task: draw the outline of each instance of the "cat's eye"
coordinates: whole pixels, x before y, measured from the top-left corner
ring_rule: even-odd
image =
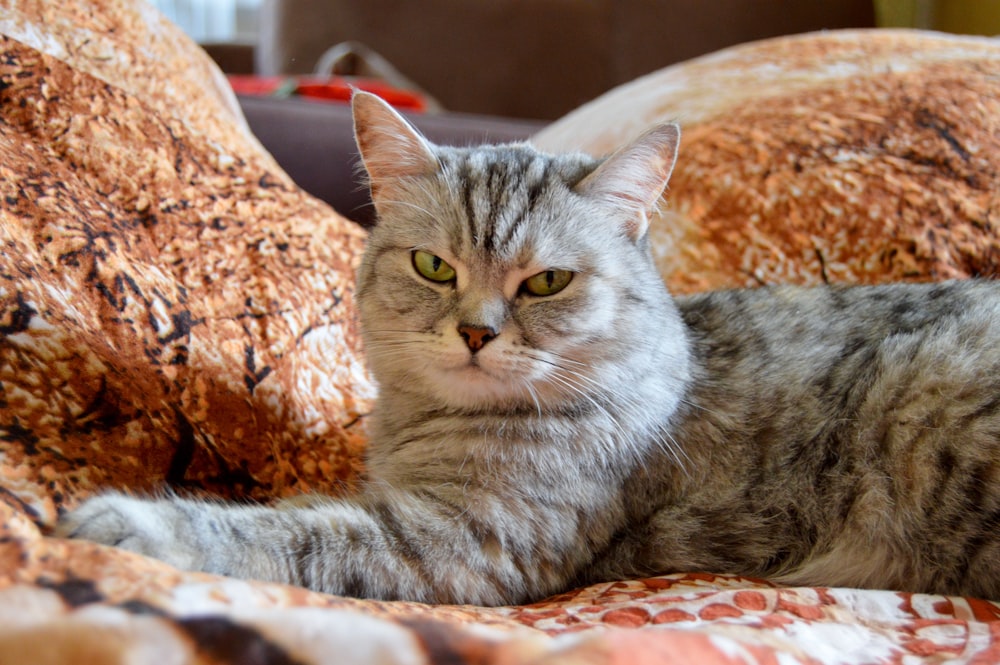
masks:
[[[437,282],[448,282],[455,279],[456,273],[453,267],[438,256],[422,250],[415,250],[412,255],[412,259],[415,270],[422,276],[430,280]]]
[[[537,296],[548,296],[557,293],[565,288],[569,284],[572,279],[573,275],[572,271],[551,269],[539,273],[529,278],[522,283],[526,291]]]

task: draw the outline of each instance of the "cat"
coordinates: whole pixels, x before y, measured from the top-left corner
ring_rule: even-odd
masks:
[[[358,276],[357,295],[368,362],[380,389],[372,420],[365,486],[357,495],[276,506],[222,504],[169,496],[142,498],[114,492],[93,497],[61,519],[57,533],[123,547],[190,569],[295,584],[330,593],[369,598],[491,605],[524,603],[589,583],[685,571],[707,571],[768,578],[786,584],[882,588],[1000,598],[1000,288],[989,279],[886,286],[764,287],[672,298],[652,261],[647,226],[677,158],[680,130],[675,124],[658,125],[602,161],[582,154],[548,155],[523,144],[459,148],[434,146],[379,98],[359,91],[353,98],[356,137],[378,215]]]

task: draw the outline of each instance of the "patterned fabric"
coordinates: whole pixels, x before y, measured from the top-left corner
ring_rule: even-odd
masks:
[[[204,85],[213,70],[200,53],[170,26],[123,3],[119,10],[86,15],[77,3],[41,3],[34,23],[28,9],[6,12],[0,69],[2,201],[0,229],[4,250],[0,359],[5,447],[0,468],[18,502],[42,523],[51,523],[61,502],[105,486],[150,489],[166,484],[232,497],[265,497],[301,491],[333,491],[353,477],[364,436],[358,423],[372,392],[359,359],[351,304],[352,272],[364,240],[361,231],[297,189],[252,138],[229,97]],[[164,53],[158,74],[150,58]],[[128,35],[118,51],[112,35]],[[52,30],[42,35],[31,28],[40,24]]]
[[[743,45],[669,67],[615,89],[539,132],[533,142],[552,151],[579,149],[601,155],[650,124],[677,119],[684,125],[680,155],[658,218],[651,225],[659,266],[673,290],[702,290],[722,284],[748,286],[779,282],[806,283],[944,279],[997,274],[1000,269],[1000,241],[996,232],[1000,210],[1000,97],[996,75],[1000,60],[1000,40],[909,31],[836,31],[794,36]]]
[[[250,135],[234,101],[205,56],[153,10],[129,0],[62,2],[0,0],[0,508],[0,662],[5,663],[592,663],[990,662],[1000,659],[1000,605],[974,599],[822,588],[784,589],[762,581],[694,573],[595,585],[524,607],[476,608],[376,602],[326,596],[301,589],[185,572],[117,549],[45,536],[59,510],[106,486],[148,491],[166,487],[244,500],[268,500],[308,491],[349,492],[361,468],[365,417],[374,391],[363,368],[353,316],[352,275],[365,238],[357,228],[296,188]]]

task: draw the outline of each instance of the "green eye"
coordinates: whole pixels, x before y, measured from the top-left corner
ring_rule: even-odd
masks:
[[[570,271],[564,270],[548,270],[539,273],[529,278],[523,282],[524,287],[529,293],[539,296],[547,296],[552,295],[562,290],[569,284],[574,274]]]
[[[439,257],[423,250],[415,250],[412,255],[412,259],[414,267],[419,274],[428,279],[437,282],[447,282],[455,279],[456,274],[455,271],[449,264]]]

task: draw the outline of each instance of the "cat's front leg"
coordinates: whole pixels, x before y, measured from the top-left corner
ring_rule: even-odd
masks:
[[[540,587],[524,578],[536,574],[527,542],[514,548],[527,554],[520,564],[499,546],[484,552],[482,540],[508,539],[484,521],[480,527],[468,518],[466,509],[457,514],[451,504],[387,490],[383,493],[367,493],[350,500],[315,500],[304,506],[267,506],[199,501],[179,498],[139,499],[121,494],[106,494],[87,501],[61,519],[56,535],[90,540],[135,551],[186,569],[308,587],[317,591],[371,598],[416,600],[427,602],[466,602],[495,605],[524,598],[529,589]],[[535,541],[529,532],[524,538]]]
[[[169,496],[162,498],[138,498],[122,493],[110,492],[87,500],[78,508],[61,517],[54,534],[58,537],[81,539],[118,547],[159,559],[181,569],[286,583],[302,583],[292,563],[288,541],[302,527],[293,511],[276,509],[254,504],[231,504]]]
[[[556,515],[540,515],[530,502],[480,495],[475,506],[434,496],[431,491],[403,492],[386,488],[343,500],[312,500],[305,506],[281,505],[274,507],[189,500],[176,497],[147,500],[112,493],[89,500],[61,520],[56,535],[87,539],[136,551],[187,569],[303,586],[322,592],[378,599],[492,605],[518,602],[562,589],[574,571],[559,559],[559,552],[584,552],[582,547],[568,543],[580,535],[543,527],[559,521]]]
[[[179,568],[194,570],[206,570],[206,550],[200,547],[196,535],[191,528],[191,516],[182,503],[168,499],[154,500],[142,499],[116,492],[110,492],[85,501],[78,509],[63,515],[54,531],[57,537],[78,538],[125,549],[162,560]]]

